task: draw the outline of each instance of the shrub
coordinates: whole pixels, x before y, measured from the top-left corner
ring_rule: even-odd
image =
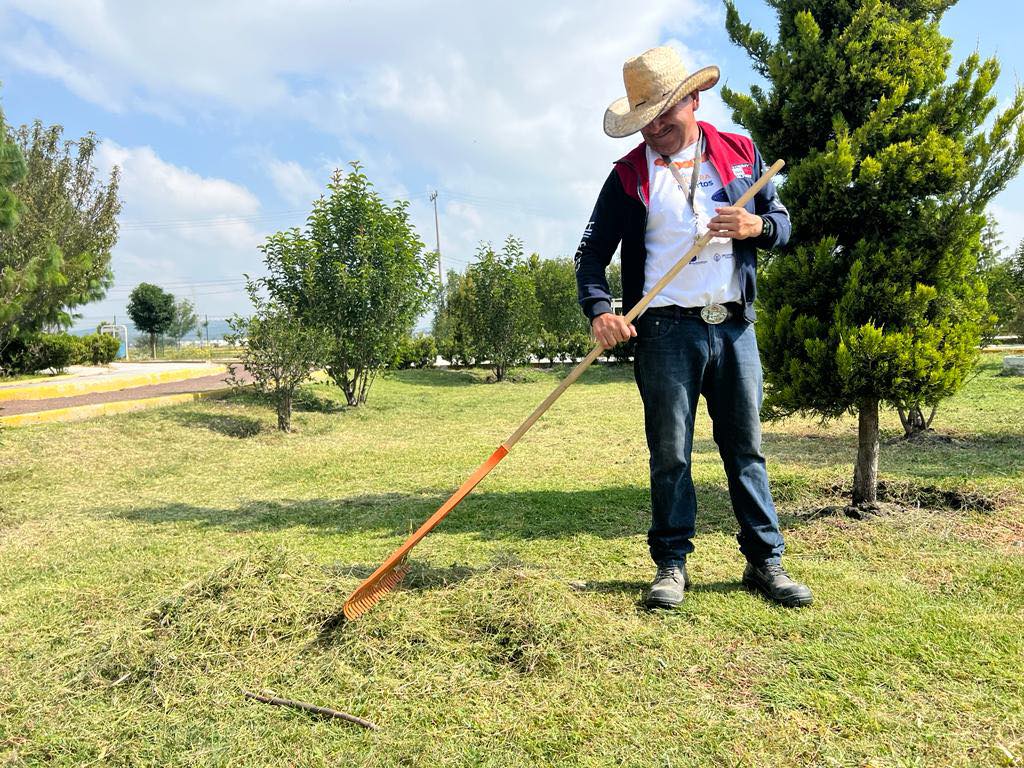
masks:
[[[399,369],[415,368],[420,369],[434,367],[438,353],[434,337],[428,334],[418,334],[405,337],[400,344],[393,367]]]
[[[33,369],[38,370],[47,369],[56,374],[65,371],[69,365],[75,364],[84,358],[84,348],[80,338],[66,333],[55,333],[53,334],[39,334],[30,345],[34,353]]]
[[[120,348],[120,341],[117,337],[103,333],[95,333],[80,338],[84,353],[81,362],[87,362],[93,365],[107,365],[114,361]]]

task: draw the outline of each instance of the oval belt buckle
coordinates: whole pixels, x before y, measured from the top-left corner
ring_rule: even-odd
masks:
[[[702,308],[700,314],[702,318],[706,323],[714,325],[720,324],[727,319],[729,314],[726,307],[717,303],[712,303]]]

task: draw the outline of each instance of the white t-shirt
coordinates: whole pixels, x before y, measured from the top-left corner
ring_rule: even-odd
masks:
[[[694,203],[697,214],[696,219],[687,199],[695,154],[700,142],[696,142],[670,158],[679,170],[687,186],[682,189],[660,155],[646,147],[650,186],[648,215],[645,242],[647,251],[644,291],[645,295],[707,229],[708,222],[716,215],[715,208],[729,205],[719,173],[706,158],[701,162]],[[733,256],[732,239],[715,237],[675,278],[648,306],[653,307],[675,305],[686,307],[703,307],[709,304],[739,301],[741,297],[739,277]]]

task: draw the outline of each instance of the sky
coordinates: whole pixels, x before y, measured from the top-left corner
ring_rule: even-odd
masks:
[[[465,269],[482,241],[499,245],[510,233],[547,259],[573,253],[611,162],[631,149],[639,139],[609,139],[600,128],[604,109],[622,94],[622,61],[655,45],[675,45],[690,70],[717,63],[725,85],[744,91],[756,78],[745,55],[727,40],[722,3],[705,0],[653,0],[637,5],[616,0],[498,3],[397,0],[183,0],[174,4],[123,0],[0,0],[0,101],[9,123],[62,124],[69,139],[93,131],[102,142],[96,161],[105,175],[114,164],[122,169],[120,237],[111,259],[116,283],[105,300],[81,308],[80,328],[117,316],[123,321],[128,294],[140,281],[156,282],[212,319],[248,310],[242,275],[264,272],[259,246],[274,231],[302,225],[314,199],[324,191],[333,170],[357,160],[385,200],[408,200],[411,220],[429,248],[436,238],[431,192],[436,190],[443,268]],[[992,22],[1017,16],[1014,0],[963,0],[945,15],[942,31],[953,40],[954,65],[974,50],[1003,62],[996,93],[1005,106],[1024,72],[1024,51],[1014,24]],[[1010,248],[1024,239],[1024,180],[1018,177],[990,207]],[[715,89],[702,98],[699,116],[726,130],[739,130]],[[744,18],[770,33],[775,18],[761,0],[736,0]]]

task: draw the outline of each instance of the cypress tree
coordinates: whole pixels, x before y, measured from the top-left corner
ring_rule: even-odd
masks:
[[[12,229],[17,222],[18,202],[10,187],[21,179],[25,172],[24,163],[20,152],[16,146],[6,138],[6,131],[3,113],[0,109],[0,231]]]
[[[727,0],[727,29],[731,39],[745,50],[769,87],[752,86],[748,95],[723,88],[723,98],[769,158],[785,158],[788,174],[779,191],[793,218],[793,237],[786,247],[766,257],[760,278],[758,335],[766,371],[766,414],[771,417],[798,412],[833,418],[854,410],[859,415],[859,445],[854,477],[854,504],[876,502],[879,405],[895,406],[905,414],[935,404],[959,390],[976,361],[978,343],[989,316],[984,285],[976,269],[987,204],[1018,171],[1024,156],[1024,138],[1020,126],[1024,95],[1019,88],[1010,106],[985,126],[997,100],[992,91],[999,74],[999,61],[970,55],[948,79],[951,41],[939,32],[940,17],[956,0],[769,0],[779,19],[775,40],[742,21],[734,4]]]

